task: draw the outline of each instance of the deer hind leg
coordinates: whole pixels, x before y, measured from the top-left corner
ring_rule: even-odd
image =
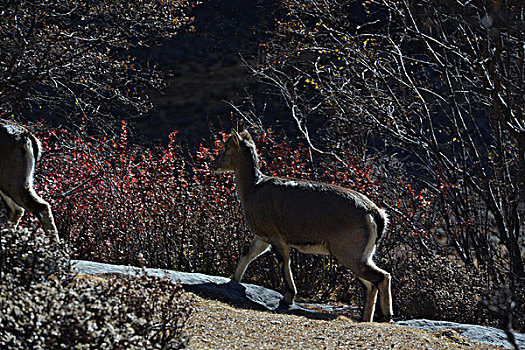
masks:
[[[360,277],[359,279],[365,287],[365,304],[362,319],[365,322],[372,322],[373,318],[378,290],[376,286],[372,283]]]
[[[290,265],[290,260],[289,247],[284,244],[271,244],[275,251],[284,279],[285,283],[285,292],[283,300],[285,304],[291,305],[292,304],[296,294],[296,287],[294,281],[293,276]]]
[[[49,204],[44,200],[31,188],[25,188],[20,195],[21,205],[30,212],[37,216],[42,223],[44,229],[47,233],[52,235],[52,239],[53,238],[59,241],[58,232],[55,224],[53,215]]]
[[[392,300],[391,289],[391,275],[384,270],[385,276],[384,274],[384,279],[380,282],[378,287],[380,291],[380,303],[382,312],[384,316],[388,321],[392,322],[393,312]]]
[[[236,281],[240,282],[249,264],[256,258],[266,252],[269,248],[270,244],[256,237],[252,242],[250,246],[246,252],[242,255],[238,263],[236,270],[234,274],[231,278]]]
[[[379,268],[369,259],[367,262],[363,263],[358,272],[358,276],[365,286],[367,290],[367,294],[365,304],[365,308],[363,316],[363,321],[368,322],[372,322],[377,293],[379,291],[381,310],[383,314],[387,319],[391,319],[393,315],[391,292],[391,278],[389,273]]]
[[[16,228],[18,224],[20,219],[23,215],[24,211],[24,209],[17,204],[9,197],[2,192],[0,190],[0,195],[4,201],[6,205],[8,218],[8,223],[10,227]]]

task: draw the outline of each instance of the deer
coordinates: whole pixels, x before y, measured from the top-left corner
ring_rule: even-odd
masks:
[[[20,220],[26,210],[36,216],[40,221],[46,233],[50,235],[53,240],[59,241],[58,232],[54,220],[50,205],[35,192],[33,184],[33,176],[36,163],[41,155],[41,143],[32,133],[22,126],[14,122],[6,120],[0,120],[0,195],[6,204],[8,220],[8,226],[15,230]]]
[[[386,210],[381,209],[363,194],[335,185],[289,178],[263,175],[259,167],[255,143],[247,130],[240,132],[233,130],[226,140],[222,151],[211,163],[210,169],[217,173],[233,171],[238,195],[247,225],[254,234],[254,238],[249,247],[241,256],[231,279],[240,283],[249,264],[258,257],[271,249],[275,252],[285,283],[285,293],[281,302],[285,307],[292,304],[297,293],[290,265],[290,248],[294,248],[303,253],[310,254],[332,255],[342,264],[354,273],[365,287],[365,302],[362,319],[365,322],[372,322],[378,293],[382,314],[390,322],[393,315],[390,274],[376,266],[372,259],[379,239],[384,235],[388,222]]]

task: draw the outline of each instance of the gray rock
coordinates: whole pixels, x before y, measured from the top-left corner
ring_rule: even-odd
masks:
[[[144,269],[134,267],[91,262],[78,260],[72,260],[72,268],[76,273],[94,274],[118,274],[139,276],[143,271],[149,275],[156,276],[160,278],[168,278],[181,284],[185,290],[201,295],[217,299],[235,305],[241,305],[245,307],[262,310],[283,312],[297,314],[305,314],[322,317],[319,312],[315,307],[305,308],[296,303],[290,306],[282,305],[281,301],[283,297],[280,293],[260,286],[246,283],[238,283],[225,277],[211,276],[198,273],[189,273],[150,268]],[[330,317],[328,314],[324,317]]]
[[[451,329],[456,331],[463,337],[477,342],[491,345],[502,346],[506,348],[513,349],[513,346],[508,342],[507,337],[504,331],[496,328],[483,326],[457,323],[453,322],[422,319],[415,320],[409,320],[396,322],[396,324],[429,331],[434,331],[444,329]],[[521,348],[525,347],[525,335],[521,334],[515,333],[517,343]]]

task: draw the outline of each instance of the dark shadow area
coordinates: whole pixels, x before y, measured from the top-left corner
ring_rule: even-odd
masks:
[[[191,292],[201,297],[208,299],[218,300],[234,307],[262,311],[267,311],[306,317],[312,319],[333,320],[340,316],[344,316],[355,320],[359,319],[359,310],[350,308],[336,307],[318,304],[294,303],[291,305],[287,305],[282,302],[282,295],[274,291],[258,286],[241,284],[234,281],[226,283],[216,283],[186,284],[182,283],[184,290]]]
[[[232,126],[230,119],[231,108],[225,101],[241,104],[248,94],[257,96],[257,104],[266,105],[266,115],[278,117],[280,107],[278,98],[273,100],[262,91],[266,88],[261,86],[250,75],[242,60],[251,61],[257,57],[260,49],[258,45],[265,41],[279,16],[277,7],[271,2],[256,0],[238,0],[218,1],[214,0],[204,2],[193,9],[191,16],[195,17],[195,32],[181,32],[173,38],[165,41],[159,47],[138,48],[133,52],[142,64],[149,62],[158,64],[161,69],[168,71],[167,86],[162,92],[154,91],[148,92],[154,107],[147,115],[138,119],[135,128],[135,138],[146,144],[156,141],[167,142],[169,133],[175,130],[181,131],[180,137],[187,139],[190,146],[194,146],[203,140],[210,138],[210,128],[229,131]]]

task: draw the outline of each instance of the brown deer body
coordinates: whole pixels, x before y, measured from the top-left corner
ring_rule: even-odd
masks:
[[[284,276],[285,288],[284,303],[292,304],[296,291],[290,266],[289,250],[293,247],[304,253],[317,254],[331,254],[357,275],[366,288],[366,299],[363,317],[364,321],[372,322],[377,294],[379,289],[381,309],[384,316],[390,319],[393,315],[390,286],[390,274],[376,266],[372,260],[377,241],[385,229],[388,221],[386,213],[365,196],[357,192],[334,185],[282,178],[265,176],[259,170],[255,146],[249,132],[238,133],[232,130],[232,135],[227,139],[223,152],[213,161],[213,169],[218,172],[235,170],[235,178],[239,196],[247,224],[256,236],[246,253],[242,255],[232,279],[240,283],[248,264],[271,247],[275,250]]]
[[[36,162],[39,157],[41,149],[40,143],[36,137],[23,127],[10,121],[0,120],[0,195],[3,199],[7,207],[8,220],[9,226],[16,227],[23,214],[25,209],[38,217],[47,233],[51,234],[53,238],[58,240],[57,231],[49,204],[36,194],[33,187],[33,175]]]

